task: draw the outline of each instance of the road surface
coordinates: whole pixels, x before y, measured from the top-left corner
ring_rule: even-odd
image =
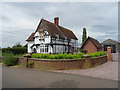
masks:
[[[15,68],[7,67],[3,66],[2,70],[3,72],[2,74],[3,78],[2,76],[3,81],[2,79],[2,84],[3,88],[117,88],[118,86],[118,82],[116,81],[110,80],[106,80],[95,78],[84,76],[76,75],[72,75],[61,73],[51,72],[45,71],[41,71],[29,69]]]

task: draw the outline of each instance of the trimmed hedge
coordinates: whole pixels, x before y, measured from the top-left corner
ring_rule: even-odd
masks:
[[[33,55],[32,53],[32,58],[36,58],[45,59],[73,59],[82,58],[82,55],[86,55],[84,53],[74,54],[75,55],[69,54],[65,54],[67,53],[63,54],[62,53],[53,55],[48,54],[44,54],[34,53]]]
[[[95,57],[102,56],[106,55],[106,53],[102,51],[97,52],[88,54],[89,55],[92,57]]]
[[[11,52],[14,54],[22,54],[27,53],[27,48],[25,47],[15,47],[11,48],[2,48],[2,53],[6,53]]]
[[[32,58],[46,59],[79,59],[84,57],[82,56],[86,54],[85,53],[81,53],[75,54],[71,55],[73,54],[65,54],[67,53],[63,54],[62,53],[53,55],[47,54],[34,53],[33,55],[32,53]],[[101,51],[102,52],[97,52],[88,54],[86,55],[90,55],[92,57],[96,57],[106,55],[106,53]]]

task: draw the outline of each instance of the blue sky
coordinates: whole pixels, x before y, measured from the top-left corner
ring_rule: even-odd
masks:
[[[78,38],[79,40],[79,44],[81,43],[82,29],[85,27],[87,30],[87,35],[92,37],[100,41],[101,42],[109,38],[114,40],[118,40],[118,3],[116,2],[71,2],[6,2],[2,3],[2,14],[0,17],[2,17],[2,27],[2,47],[6,47],[11,46],[19,42],[23,45],[27,43],[25,41],[31,33],[35,31],[37,27],[39,22],[40,22],[41,18],[43,18],[52,22],[53,22],[54,17],[56,17],[56,16],[60,18],[60,25],[65,27],[73,31]]]

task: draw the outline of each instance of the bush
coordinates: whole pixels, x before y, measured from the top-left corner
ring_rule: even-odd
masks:
[[[34,53],[33,55],[32,53],[32,58],[46,59],[76,59],[83,58],[83,55],[85,55],[85,53],[80,53],[72,55],[73,54],[66,54],[68,53],[62,54],[63,53],[52,55],[48,54],[44,54]],[[98,52],[87,54],[90,55],[92,57],[94,57],[106,55],[106,53],[101,51],[102,52]]]
[[[89,55],[92,57],[96,57],[106,55],[106,53],[102,51],[97,52],[88,54]]]
[[[74,54],[76,55],[68,54],[64,53],[66,54],[59,53],[61,54],[52,55],[48,54],[44,54],[34,53],[33,55],[32,53],[32,58],[36,58],[45,59],[69,59],[78,58],[82,58],[82,55],[84,55],[84,53]]]
[[[13,54],[9,52],[8,54],[7,52],[3,58],[3,63],[8,66],[12,66],[17,65],[18,61],[16,56],[15,58]]]
[[[44,54],[34,53],[33,55],[32,53],[32,58],[34,58],[45,59],[49,58],[50,54]]]
[[[81,53],[85,53],[85,54],[89,51],[81,49],[80,50]]]

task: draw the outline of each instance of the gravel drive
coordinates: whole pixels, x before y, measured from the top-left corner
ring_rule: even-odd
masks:
[[[112,61],[114,62],[111,61],[109,61],[101,65],[91,68],[86,69],[72,70],[56,70],[52,72],[56,72],[67,73],[71,74],[82,75],[86,76],[95,77],[103,79],[116,80],[118,80],[118,62]]]
[[[112,53],[112,57],[114,61],[119,61],[120,63],[120,53]]]

